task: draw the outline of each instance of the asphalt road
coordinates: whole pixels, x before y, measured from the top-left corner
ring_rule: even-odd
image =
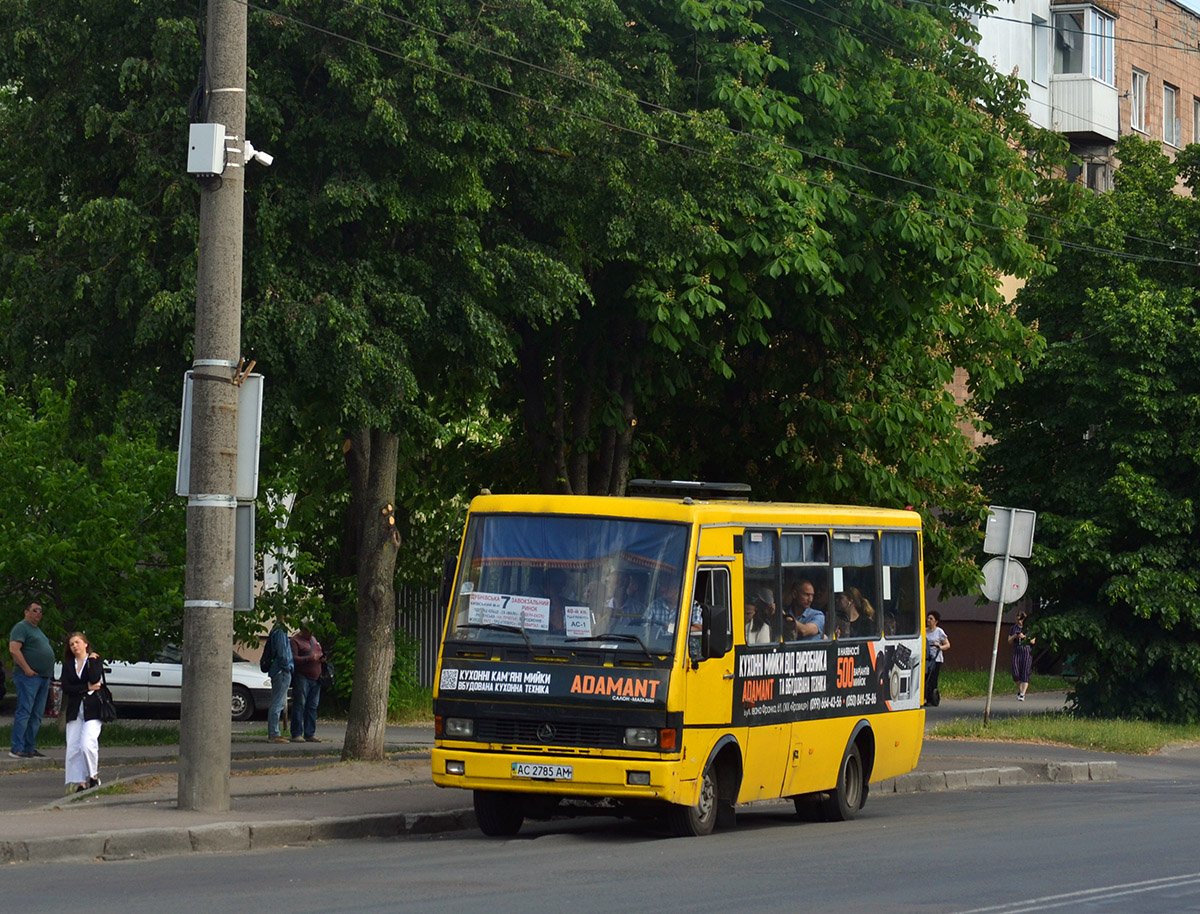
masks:
[[[996,914],[1037,911],[1166,914],[1200,910],[1200,823],[1199,778],[991,789],[875,798],[852,823],[801,823],[786,806],[740,814],[738,829],[691,840],[668,839],[654,824],[595,819],[527,825],[515,839],[496,840],[468,831],[417,839],[359,841],[237,855],[193,855],[64,871],[61,866],[24,865],[0,872],[5,910],[60,912],[76,905],[131,914],[263,910],[321,914],[367,912],[527,914],[543,911],[608,914],[633,911],[841,914],[853,912]]]

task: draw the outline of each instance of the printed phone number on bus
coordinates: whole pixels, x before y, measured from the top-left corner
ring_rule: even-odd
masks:
[[[516,778],[525,778],[551,780],[573,780],[573,766],[538,763],[520,762],[512,762],[511,767],[511,777]]]

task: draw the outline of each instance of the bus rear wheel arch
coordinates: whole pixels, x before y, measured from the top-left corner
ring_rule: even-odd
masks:
[[[846,746],[839,766],[836,784],[832,790],[793,797],[797,815],[808,821],[818,820],[831,822],[853,820],[864,806],[869,792],[869,781],[874,759],[874,747],[871,729],[864,724],[860,724]]]

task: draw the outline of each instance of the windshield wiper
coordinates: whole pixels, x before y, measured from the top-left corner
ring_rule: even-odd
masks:
[[[464,623],[458,626],[459,629],[477,629],[501,631],[511,633],[516,633],[521,635],[531,652],[535,649],[531,640],[523,627],[514,626],[496,623]]]
[[[610,633],[579,638],[572,638],[571,643],[574,644],[592,641],[602,641],[609,640],[630,641],[638,644],[649,659],[653,660],[653,655],[639,636],[632,633],[620,632],[622,633]]]

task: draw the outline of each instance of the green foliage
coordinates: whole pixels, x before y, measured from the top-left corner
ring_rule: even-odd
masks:
[[[939,678],[939,691],[943,698],[978,698],[987,696],[989,674],[989,670],[953,670],[942,668]],[[1029,692],[1066,691],[1073,689],[1074,681],[1055,676],[1045,676],[1035,672],[1029,684]],[[1009,680],[1008,670],[998,669],[993,687],[994,695],[1009,689]]]
[[[161,724],[156,722],[152,725],[146,725],[141,722],[134,724],[119,721],[103,725],[102,741],[104,746],[154,746],[179,744],[179,724]],[[65,746],[65,731],[59,728],[52,719],[45,719],[38,733],[38,745],[43,748],[50,747],[56,748]],[[12,725],[0,726],[0,741],[6,744],[11,744]]]
[[[120,428],[93,441],[79,441],[70,418],[71,396],[40,382],[27,392],[12,389],[0,374],[0,523],[0,597],[10,609],[38,598],[47,609],[43,625],[53,642],[73,630],[86,630],[96,649],[109,659],[136,659],[167,640],[177,640],[184,571],[184,503],[174,495],[175,454],[159,450],[147,430]]]
[[[968,373],[978,402],[1019,378],[1040,340],[1000,299],[999,276],[1039,276],[1068,194],[1050,177],[1063,149],[1054,138],[1033,131],[1021,111],[1021,87],[977,57],[965,10],[871,0],[770,9],[750,0],[520,2],[481,7],[457,1],[385,0],[369,4],[283,0],[270,11],[249,9],[248,134],[277,164],[247,172],[242,346],[266,377],[264,488],[298,495],[286,527],[258,526],[262,543],[294,550],[299,587],[289,596],[264,598],[260,615],[312,616],[351,639],[363,555],[355,502],[346,483],[345,440],[367,428],[396,434],[401,453],[395,498],[406,582],[434,584],[462,506],[480,487],[621,493],[630,474],[746,479],[759,497],[913,505],[927,517],[927,567],[947,589],[966,591],[977,573],[967,560],[986,500],[964,476],[974,458],[959,429],[978,424],[976,401],[957,405],[945,388],[957,369]],[[114,416],[144,418],[164,445],[175,436],[179,380],[190,352],[199,189],[182,170],[189,95],[202,54],[192,3],[128,4],[107,0],[17,0],[0,30],[0,365],[17,384],[41,375],[78,382],[74,426],[84,438],[112,431]],[[123,389],[138,391],[122,414],[111,409]],[[258,620],[238,617],[239,634]]]
[[[1194,254],[1173,239],[1193,239],[1200,224],[1196,200],[1174,193],[1177,173],[1186,177],[1200,150],[1190,146],[1174,165],[1156,145],[1127,136],[1116,148],[1121,163],[1114,192],[1090,199],[1085,218],[1059,259],[1057,274],[1029,284],[1019,296],[1019,317],[1037,324],[1047,340],[1045,357],[1021,385],[1002,394],[988,412],[997,444],[987,449],[984,482],[994,500],[1039,511],[1032,579],[1042,607],[1032,631],[1061,654],[1075,656],[1077,707],[1086,714],[1187,722],[1200,721],[1200,558],[1196,494],[1200,485],[1200,329]]]
[[[429,697],[428,690],[422,690],[417,681],[416,668],[416,655],[419,646],[401,630],[395,633],[396,659],[391,671],[388,693],[387,712],[389,720],[408,720],[420,715],[420,710]],[[347,701],[354,684],[354,664],[356,641],[355,636],[342,634],[334,641],[331,653],[334,659],[334,694],[343,701]]]
[[[1095,751],[1142,755],[1154,754],[1172,743],[1193,743],[1200,739],[1200,728],[1193,724],[1168,724],[1139,720],[1081,717],[1068,713],[1024,714],[1013,717],[995,718],[985,726],[980,718],[970,719],[960,718],[937,724],[928,732],[927,738],[948,739],[990,740],[1063,745]]]

